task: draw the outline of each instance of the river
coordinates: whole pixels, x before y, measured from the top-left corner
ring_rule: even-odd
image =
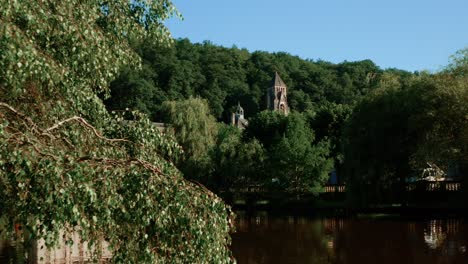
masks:
[[[334,217],[312,217],[272,216],[265,213],[259,213],[253,216],[246,216],[240,213],[237,219],[237,231],[232,236],[232,251],[239,264],[297,264],[301,263],[314,264],[332,263],[353,264],[362,264],[366,263],[379,264],[415,263],[428,264],[468,264],[468,220],[461,218],[431,218],[421,219],[383,216],[375,215],[350,218]]]
[[[232,248],[233,254],[239,264],[323,264],[327,263],[346,264],[414,264],[468,264],[468,220],[463,218],[431,218],[421,219],[383,216],[383,215],[364,216],[351,218],[332,217],[273,216],[261,211],[253,216],[247,216],[239,212],[236,223],[236,233],[232,234]],[[22,263],[21,251],[6,247],[0,240],[0,263]]]

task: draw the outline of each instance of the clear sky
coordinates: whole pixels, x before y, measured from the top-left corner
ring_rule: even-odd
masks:
[[[333,62],[352,61],[370,59],[383,68],[393,67],[411,71],[420,70],[437,70],[447,64],[449,56],[468,45],[468,0],[281,0],[172,0],[184,17],[183,21],[172,19],[166,23],[175,38],[187,38],[194,42],[209,40],[215,44],[230,47],[234,45],[240,48],[246,48],[250,51],[260,50],[273,52],[284,51],[294,55],[315,60],[320,59]]]

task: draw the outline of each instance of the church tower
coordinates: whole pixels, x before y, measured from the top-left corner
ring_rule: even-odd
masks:
[[[245,129],[248,125],[248,119],[247,121],[244,117],[244,110],[241,106],[239,102],[235,113],[232,113],[231,124],[241,129]]]
[[[268,88],[267,93],[267,109],[280,112],[286,115],[290,114],[289,113],[289,107],[287,101],[287,87],[276,71],[272,84],[272,86]]]

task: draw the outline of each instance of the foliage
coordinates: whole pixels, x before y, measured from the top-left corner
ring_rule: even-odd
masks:
[[[404,201],[403,190],[405,182],[412,178],[418,177],[428,163],[436,164],[447,172],[453,164],[466,168],[468,147],[466,138],[468,122],[467,94],[468,90],[466,77],[458,75],[458,71],[447,71],[432,75],[424,75],[394,86],[388,82],[384,83],[381,88],[361,101],[355,108],[347,123],[347,128],[344,134],[345,146],[345,166],[349,188],[352,192],[352,196],[359,205],[370,203]]]
[[[157,110],[156,106],[153,102],[158,92],[152,80],[152,76],[153,72],[149,69],[147,65],[144,65],[140,71],[135,71],[129,67],[125,67],[121,72],[117,79],[115,79],[112,83],[113,88],[111,92],[113,97],[112,101],[108,102],[107,108],[112,109],[117,109],[121,110],[126,109],[137,109],[141,112],[150,115],[154,114]]]
[[[214,150],[216,162],[224,162],[224,156],[235,156],[236,144],[247,144],[256,138],[267,154],[262,165],[266,174],[264,181],[271,180],[274,171],[271,154],[279,150],[279,142],[283,140],[281,147],[285,149],[292,143],[284,139],[288,119],[264,111],[266,89],[270,86],[273,73],[277,70],[288,86],[288,101],[292,110],[303,114],[316,137],[313,146],[319,146],[318,142],[329,142],[329,152],[325,156],[334,158],[334,165],[340,177],[345,173],[348,177],[348,184],[354,188],[358,200],[368,200],[363,195],[376,202],[387,200],[401,200],[403,183],[424,168],[427,161],[434,162],[446,169],[453,164],[466,164],[466,106],[467,47],[453,55],[449,65],[439,73],[416,72],[412,73],[396,69],[381,69],[370,60],[335,64],[323,61],[306,60],[283,52],[272,53],[259,51],[249,52],[244,49],[219,47],[207,41],[193,44],[188,39],[180,39],[171,47],[162,47],[149,42],[138,42],[136,46],[148,67],[141,75],[151,87],[152,99],[134,89],[135,93],[122,100],[118,91],[127,87],[116,84],[115,97],[109,99],[108,106],[112,109],[131,107],[146,111],[156,120],[161,120],[161,103],[166,100],[181,100],[195,96],[207,99],[212,114],[220,121],[228,121],[235,106],[240,102],[249,121],[249,126],[240,138],[233,135],[226,138],[225,149]],[[235,178],[237,171],[219,171],[223,168],[240,168],[234,163],[214,164],[217,177]],[[133,104],[135,96],[144,104]],[[124,73],[122,83],[126,83]],[[114,100],[121,102],[113,105]]]
[[[388,89],[380,92],[366,98],[355,107],[353,112],[348,120],[346,129],[343,136],[345,142],[344,147],[344,160],[346,171],[346,178],[347,188],[353,192],[352,196],[357,202],[368,203],[372,202],[376,203],[388,201],[390,195],[398,191],[395,185],[401,182],[401,177],[409,177],[409,156],[413,148],[414,138],[409,138],[408,129],[410,113],[417,109],[411,105],[412,101],[404,91]]]
[[[169,34],[161,22],[175,12],[171,1],[66,1],[4,1],[0,3],[0,97],[2,101],[0,108],[0,218],[7,228],[0,234],[9,236],[14,224],[21,224],[31,235],[26,240],[44,238],[49,247],[59,240],[59,230],[76,231],[91,245],[102,239],[108,240],[114,253],[113,262],[124,263],[227,263],[232,261],[228,247],[231,215],[223,202],[205,188],[184,180],[172,163],[181,153],[180,148],[171,137],[160,133],[145,116],[133,113],[134,121],[124,121],[121,116],[114,117],[108,113],[97,94],[109,93],[109,84],[124,65],[138,66],[139,58],[128,45],[128,40],[139,41],[146,38],[165,43],[169,42]]]
[[[179,39],[170,47],[162,47],[152,42],[136,42],[135,47],[139,52],[146,66],[141,74],[136,68],[133,73],[123,72],[118,82],[112,84],[112,96],[106,102],[109,108],[119,110],[129,107],[143,111],[150,109],[153,120],[161,120],[159,104],[167,100],[179,100],[197,97],[207,99],[213,115],[219,120],[228,121],[233,107],[240,102],[248,118],[252,117],[266,108],[265,101],[266,89],[270,86],[274,72],[278,71],[283,79],[288,85],[288,100],[292,110],[301,112],[311,110],[325,102],[348,105],[352,105],[361,97],[377,87],[383,74],[386,73],[369,60],[336,64],[320,61],[305,60],[283,52],[276,53],[258,52],[251,53],[244,49],[219,47],[209,42],[192,44],[188,39]],[[138,87],[142,87],[141,83],[150,85],[148,91],[155,91],[151,100],[145,93],[139,93]],[[129,84],[133,82],[132,76],[138,76],[141,80],[131,88],[121,83]],[[139,98],[145,104],[135,104],[135,97]],[[398,71],[399,75],[412,74],[404,71]],[[128,99],[120,97],[127,94]],[[398,72],[392,69],[388,72]]]
[[[266,110],[259,113],[249,120],[249,125],[246,129],[245,133],[248,138],[255,138],[259,140],[268,150],[280,139],[284,132],[286,127],[286,119],[283,115],[279,113]]]
[[[313,132],[307,124],[304,117],[298,113],[292,113],[286,119],[286,124],[284,133],[275,144],[271,147],[270,158],[270,170],[273,177],[279,179],[280,184],[288,191],[292,191],[298,193],[309,193],[318,194],[327,179],[329,173],[332,169],[332,161],[328,158],[329,154],[329,143],[325,141],[315,142]]]
[[[459,77],[465,77],[466,79],[468,72],[468,47],[465,47],[465,48],[458,50],[455,54],[451,56],[449,65],[446,67],[445,72],[446,72],[450,73]]]
[[[335,168],[339,167],[343,164],[342,141],[342,135],[344,127],[349,116],[352,112],[352,106],[345,104],[338,104],[325,102],[314,109],[316,111],[309,111],[305,113],[311,128],[314,130],[316,137],[318,141],[325,140],[330,140],[330,147],[331,155],[335,160]]]
[[[253,138],[262,143],[267,152],[267,158],[265,166],[266,176],[264,176],[264,183],[271,185],[272,181],[279,181],[279,189],[300,193],[312,193],[317,194],[320,190],[332,168],[332,162],[329,158],[329,152],[330,148],[328,140],[315,140],[314,134],[306,120],[303,114],[294,112],[287,116],[282,115],[276,112],[264,111],[253,118],[245,132],[248,138]]]
[[[415,151],[412,155],[412,162],[414,167],[421,168],[428,162],[437,164],[445,170],[443,171],[448,171],[450,166],[456,164],[467,167],[468,163],[468,103],[468,85],[467,78],[459,76],[455,78],[452,74],[447,74],[441,73],[434,76],[432,83],[432,89],[426,86],[419,87],[415,92],[415,97],[422,101],[423,106],[420,113],[414,113],[411,117],[411,132],[415,134],[419,132],[422,136],[418,139]]]
[[[166,122],[168,125],[168,131],[173,134],[184,150],[183,158],[180,163],[183,173],[187,178],[200,180],[201,177],[209,175],[210,158],[209,153],[214,145],[218,126],[215,119],[210,113],[207,101],[199,98],[191,98],[181,101],[168,101],[163,104],[163,111],[166,117]],[[208,179],[203,179],[203,182],[207,183]]]
[[[266,162],[266,152],[262,145],[255,139],[247,141],[242,138],[242,132],[237,127],[225,125],[221,125],[218,133],[216,145],[212,153],[212,160],[215,165],[214,176],[216,179],[216,184],[219,188],[226,189],[230,187],[235,188],[240,188],[251,185],[258,185],[264,183],[264,174]]]

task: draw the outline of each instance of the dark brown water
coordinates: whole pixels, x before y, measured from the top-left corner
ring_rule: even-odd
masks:
[[[468,221],[460,218],[415,220],[398,218],[372,218],[366,217],[350,219],[342,218],[274,217],[266,214],[250,217],[238,216],[237,223],[237,232],[232,235],[232,247],[233,253],[239,264],[262,264],[277,263],[281,264],[312,263],[320,264],[327,263],[362,264],[366,263],[379,264],[392,263],[451,264],[458,263],[468,264]]]

